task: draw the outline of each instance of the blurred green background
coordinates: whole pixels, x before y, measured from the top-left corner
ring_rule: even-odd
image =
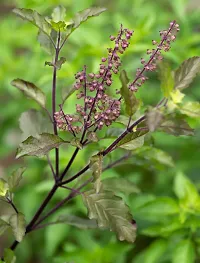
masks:
[[[165,56],[174,70],[180,63],[191,56],[200,56],[200,0],[113,0],[109,1],[103,0],[43,0],[0,0],[0,103],[1,107],[0,122],[0,176],[5,176],[10,173],[16,168],[23,165],[28,167],[21,185],[15,197],[15,202],[19,208],[26,216],[27,222],[29,221],[51,186],[52,182],[50,172],[45,159],[27,158],[15,160],[16,149],[21,139],[21,134],[17,123],[21,113],[31,108],[38,109],[36,103],[27,99],[16,89],[9,84],[15,78],[21,78],[32,82],[39,86],[49,97],[49,108],[50,104],[52,69],[44,66],[44,62],[50,60],[49,56],[42,50],[37,40],[37,29],[32,25],[23,21],[11,13],[14,7],[32,8],[42,14],[49,15],[55,6],[61,4],[67,9],[67,15],[70,19],[76,12],[94,5],[107,7],[108,11],[88,21],[73,33],[63,51],[62,55],[68,59],[59,72],[58,89],[58,103],[61,102],[61,95],[71,87],[74,81],[74,74],[86,64],[92,72],[97,68],[101,57],[106,54],[106,49],[110,46],[109,35],[116,34],[121,23],[126,27],[135,31],[129,48],[123,57],[123,68],[127,70],[129,76],[133,78],[136,70],[140,65],[140,59],[148,48],[152,48],[151,39],[159,40],[159,30],[168,28],[169,22],[176,19],[179,24],[181,30],[177,37],[177,41],[172,45],[172,49]],[[151,237],[143,233],[144,229],[152,223],[148,221],[148,215],[137,213],[137,207],[146,202],[161,196],[175,197],[173,190],[174,177],[181,172],[193,181],[198,189],[200,189],[200,179],[199,175],[200,167],[200,127],[199,122],[190,121],[191,127],[196,128],[195,137],[175,137],[157,132],[153,135],[155,146],[169,153],[174,158],[175,167],[153,166],[132,160],[126,166],[122,165],[106,172],[104,176],[129,177],[141,190],[140,194],[123,195],[130,206],[132,213],[138,224],[138,235],[135,245],[117,241],[114,234],[108,231],[94,230],[82,230],[66,225],[56,225],[43,230],[39,230],[27,236],[17,249],[16,254],[20,263],[41,263],[45,262],[62,263],[66,262],[83,263],[137,263],[172,262],[171,258],[175,244],[188,235],[184,231],[172,232],[166,237],[161,234]],[[149,81],[145,83],[139,94],[146,104],[155,104],[160,98],[160,89],[157,74],[153,72]],[[81,198],[77,198],[64,207],[59,213],[86,216],[86,210],[82,204]],[[199,76],[186,92],[191,100],[200,101]],[[90,150],[80,153],[74,165],[77,169],[83,167],[87,161]],[[11,233],[7,232],[0,240],[0,253],[12,240]],[[69,152],[62,148],[62,156],[61,163],[63,168],[69,158]],[[65,197],[67,193],[63,189],[55,197],[53,203]],[[74,98],[66,107],[66,110],[74,110]],[[200,250],[196,244],[196,262],[200,262]],[[10,209],[0,202],[0,215],[6,209]],[[120,87],[116,80],[116,88]],[[197,244],[199,239],[197,230]]]

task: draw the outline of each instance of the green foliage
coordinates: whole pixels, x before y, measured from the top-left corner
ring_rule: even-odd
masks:
[[[137,110],[139,105],[139,101],[136,98],[133,92],[130,91],[128,87],[129,80],[127,76],[127,74],[125,70],[123,70],[120,74],[120,80],[122,84],[122,89],[121,87],[120,92],[124,100],[126,107],[126,111],[127,115],[131,117]]]
[[[12,215],[9,220],[9,223],[11,227],[16,240],[16,241],[21,242],[25,234],[26,228],[26,224],[24,215],[21,213],[16,213]]]
[[[159,75],[160,73],[161,88],[164,95],[164,96],[168,98],[170,96],[170,92],[173,90],[174,86],[174,78],[173,73],[168,63],[164,62],[163,62],[159,64],[159,71],[160,69]]]
[[[16,79],[12,81],[11,84],[23,92],[28,97],[33,99],[44,108],[45,108],[46,102],[46,98],[43,92],[37,87],[33,84],[34,83],[28,82],[20,79]]]
[[[4,253],[4,257],[5,263],[15,263],[16,261],[16,256],[15,256],[13,251],[10,249],[5,249]]]
[[[199,72],[200,70],[200,57],[192,57],[194,58],[190,58],[182,63],[180,67],[175,71],[175,77],[174,75],[175,81],[175,89],[184,89],[188,87]]]
[[[20,181],[21,181],[23,173],[24,173],[26,169],[25,167],[20,167],[22,168],[19,168],[15,171],[13,172],[11,176],[8,177],[8,187],[10,192],[14,192],[15,191],[17,186],[18,186]]]
[[[60,146],[61,144],[66,143],[65,141],[58,136],[56,135],[46,133],[42,133],[36,138],[32,136],[28,137],[25,141],[22,142],[17,150],[16,158],[19,158],[26,155],[33,156],[41,157],[45,155],[51,150]]]
[[[76,198],[64,206],[60,216],[56,214],[57,222],[55,226],[38,231],[19,245],[16,251],[19,262],[27,262],[31,260],[50,261],[57,263],[70,262],[124,263],[183,262],[199,262],[199,256],[199,168],[199,118],[200,114],[199,99],[199,57],[195,56],[200,53],[199,44],[200,39],[198,30],[200,13],[193,0],[187,3],[183,0],[173,1],[146,1],[134,0],[130,6],[130,1],[108,1],[104,3],[108,10],[107,14],[90,20],[94,16],[98,16],[104,9],[87,8],[97,2],[86,0],[79,3],[63,1],[14,1],[8,2],[17,6],[14,12],[37,27],[39,44],[52,56],[55,52],[55,47],[59,31],[61,32],[61,43],[67,39],[62,56],[66,56],[66,61],[62,59],[55,65],[51,62],[51,66],[59,69],[57,81],[58,88],[57,101],[64,104],[62,108],[70,113],[77,102],[75,98],[74,75],[85,63],[91,72],[96,69],[105,49],[113,44],[107,42],[107,37],[117,31],[120,23],[135,30],[134,35],[127,53],[123,57],[123,65],[131,81],[139,64],[139,60],[150,46],[151,40],[157,38],[156,31],[162,29],[171,19],[176,18],[181,30],[171,51],[164,56],[168,62],[161,65],[160,82],[156,74],[148,74],[150,79],[137,94],[138,106],[131,104],[134,100],[127,89],[128,79],[124,79],[124,99],[125,112],[107,132],[103,141],[104,131],[87,134],[88,146],[82,148],[80,141],[72,142],[71,135],[60,131],[59,137],[82,149],[79,153],[68,175],[69,177],[84,166],[98,150],[102,150],[125,130],[131,117],[130,124],[145,112],[147,119],[124,138],[123,144],[105,158],[105,166],[118,159],[126,152],[126,145],[131,157],[113,168],[101,173],[102,167],[91,167],[94,177],[95,171],[103,186],[99,194],[103,195],[101,191],[109,192],[109,204],[112,208],[116,203],[123,204],[123,209],[119,211],[120,220],[124,221],[125,202],[110,192],[123,196],[138,224],[137,239],[134,246],[117,241],[111,232],[99,230],[95,219],[85,219],[85,209],[80,199]],[[0,235],[11,227],[9,221],[13,211],[6,199],[14,200],[29,221],[37,210],[53,182],[45,159],[27,158],[13,162],[10,157],[21,140],[25,140],[31,136],[38,146],[42,146],[38,140],[40,134],[53,133],[52,124],[48,117],[39,112],[34,100],[42,107],[50,108],[50,95],[52,83],[52,68],[44,67],[44,61],[53,61],[51,57],[42,52],[34,41],[36,32],[32,25],[24,24],[9,12],[2,15],[0,32],[3,37],[0,44],[1,50],[1,62],[0,77],[2,97],[1,118],[1,151],[0,168],[2,179],[0,179],[0,204],[1,208],[0,227]],[[70,146],[66,148],[60,146],[60,172],[65,167],[74,148]],[[151,108],[146,112],[146,105],[156,105],[160,98],[161,90],[168,99],[165,110]],[[68,190],[61,188],[47,208],[47,212],[58,202],[66,197]],[[10,86],[10,81],[19,76],[16,86],[31,100],[25,100],[22,95]],[[101,220],[120,235],[115,225],[110,226],[101,213],[99,215],[92,205],[97,221]],[[4,253],[4,261],[14,263],[17,259],[9,249],[7,259]],[[86,197],[93,205],[100,196],[93,190],[93,194]],[[18,186],[23,170],[22,166],[28,167],[27,177]],[[122,86],[119,79],[114,78],[115,85],[111,93]],[[7,231],[2,238],[1,243],[10,238],[11,231]],[[7,12],[9,5],[0,3],[2,12]],[[130,226],[130,221],[126,222],[133,234],[130,238],[135,238],[135,229]],[[57,146],[57,142],[53,147],[42,149],[42,155]],[[88,20],[79,31],[74,29],[86,20]],[[20,116],[19,122],[23,137],[20,137],[17,120]],[[22,239],[22,231],[15,225],[15,229]],[[88,7],[74,17],[74,12]],[[24,81],[21,78],[33,81],[40,89],[30,82]],[[42,16],[33,9],[50,16]],[[54,165],[53,150],[50,155]],[[60,6],[54,7],[58,4],[64,4],[66,8]],[[15,173],[9,172],[14,167]],[[46,247],[41,254],[41,247]],[[17,8],[23,5],[26,9]],[[53,7],[53,13],[48,12]],[[105,210],[101,206],[100,211]],[[181,93],[183,88],[185,93]]]
[[[132,218],[129,212],[128,208],[124,203],[121,198],[117,197],[113,193],[108,191],[104,191],[97,193],[93,190],[88,191],[83,194],[83,199],[88,209],[88,217],[91,219],[96,219],[100,228],[108,228],[112,231],[116,232],[118,237],[121,241],[125,240],[129,242],[134,242],[136,235],[136,227],[132,222]]]
[[[172,258],[172,262],[175,263],[181,262],[186,263],[191,263],[195,262],[195,251],[194,246],[191,240],[182,240],[177,246],[175,249],[174,254]]]

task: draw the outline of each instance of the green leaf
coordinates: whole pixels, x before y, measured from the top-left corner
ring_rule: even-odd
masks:
[[[155,263],[159,262],[167,248],[167,241],[163,239],[159,239],[151,243],[145,251],[144,254],[144,261],[142,262],[149,263]],[[136,261],[137,263],[137,260]]]
[[[167,120],[163,122],[160,126],[159,130],[160,130],[173,135],[176,136],[184,135],[189,136],[190,136],[194,135],[194,131],[185,120],[180,118],[176,118],[176,119]]]
[[[81,229],[93,229],[98,227],[96,220],[92,219],[84,219],[76,216],[70,215],[61,215],[56,222],[59,223],[64,223],[68,225],[74,226]]]
[[[143,158],[150,161],[151,165],[158,165],[160,164],[165,165],[171,167],[175,166],[174,165],[173,161],[171,156],[167,155],[169,154],[159,149],[153,147],[147,146],[142,146],[144,147],[135,150],[134,152],[134,156]]]
[[[59,71],[61,69],[62,65],[66,62],[66,58],[65,57],[61,57],[57,62],[56,65],[56,67]]]
[[[6,248],[4,251],[4,257],[5,263],[15,263],[16,261],[16,257],[13,251],[13,250]]]
[[[134,150],[143,146],[144,142],[144,135],[136,138],[134,138],[134,133],[131,133],[129,134],[122,139],[117,145],[118,147],[128,150]],[[130,139],[133,138],[135,139]]]
[[[176,245],[172,255],[172,263],[194,263],[195,261],[195,250],[193,242],[191,240],[187,239],[188,240],[183,240],[181,241]]]
[[[36,138],[32,136],[28,137],[25,141],[22,142],[17,150],[16,158],[17,158],[28,155],[31,156],[35,156],[40,157],[45,155],[51,150],[60,146],[62,144],[67,142],[63,140],[59,137],[59,136],[51,134],[46,133],[42,133],[38,138]]]
[[[8,185],[6,181],[4,179],[0,178],[0,196],[5,196],[8,190]]]
[[[55,66],[57,69],[58,70],[60,70],[62,66],[62,63],[63,65],[66,61],[66,58],[62,57],[57,61],[56,65],[54,65],[54,63],[46,61],[45,62],[45,67],[47,65],[53,67]]]
[[[16,8],[12,11],[17,15],[21,17],[21,18],[30,22],[40,29],[43,32],[49,36],[50,36],[51,31],[51,27],[49,23],[46,21],[45,17],[44,17],[34,10],[21,8]]]
[[[102,155],[95,155],[91,157],[90,162],[90,168],[92,171],[92,175],[94,179],[94,186],[97,194],[100,190],[102,185],[101,181],[101,177],[100,179],[102,172],[102,159],[103,161]]]
[[[12,173],[12,175],[8,177],[8,182],[9,190],[10,192],[14,192],[19,183],[22,178],[22,176],[26,169],[26,167],[23,167],[19,168]]]
[[[173,91],[170,93],[170,95],[172,99],[173,103],[177,104],[181,103],[185,95],[186,94],[181,93],[180,90],[177,89]]]
[[[147,235],[145,236],[156,237],[161,237],[159,236],[167,237],[171,235],[176,231],[182,228],[182,224],[176,219],[176,222],[174,219],[174,221],[172,220],[168,222],[165,224],[161,224],[157,223],[157,224],[144,229],[143,231],[142,229],[142,234]]]
[[[163,62],[159,63],[159,70],[160,68],[159,75],[161,83],[161,88],[164,95],[164,96],[168,98],[170,96],[170,92],[173,90],[174,86],[174,75],[168,63],[166,62]]]
[[[58,32],[60,32],[65,31],[66,25],[67,24],[63,21],[60,21],[56,23],[57,22],[51,21],[51,25],[54,30]]]
[[[167,216],[170,215],[178,214],[179,212],[179,208],[178,204],[174,199],[167,197],[160,197],[155,200],[151,201],[140,207],[134,212],[137,213],[139,217],[147,217],[150,221],[150,219],[154,221],[161,220],[159,219]]]
[[[60,6],[55,7],[53,11],[51,17],[52,15],[52,20],[57,23],[57,22],[62,21],[66,20],[65,19],[66,14],[66,10],[65,7],[62,6],[62,5],[58,5]]]
[[[128,195],[132,193],[139,193],[141,192],[139,188],[134,183],[127,179],[123,178],[118,178],[112,177],[110,178],[105,179],[102,181],[103,187],[103,189],[107,191],[111,191],[115,193],[116,194],[120,192],[124,193],[124,194]]]
[[[38,137],[39,135],[40,134],[49,132],[49,133],[53,132],[52,128],[52,124],[49,118],[46,114],[45,117],[42,113],[33,109],[32,109],[25,112],[23,112],[20,117],[19,120],[19,125],[22,132],[22,140],[24,140],[28,138],[29,136]]]
[[[183,173],[179,172],[176,176],[174,182],[174,191],[178,198],[182,200],[182,204],[190,209],[198,209],[200,208],[199,201],[200,199],[197,188],[196,187]]]
[[[156,130],[156,128],[158,128],[163,118],[163,115],[159,109],[155,108],[151,109],[149,109],[146,115],[147,124],[150,131],[152,132]]]
[[[33,99],[40,105],[44,108],[45,108],[46,101],[46,97],[44,93],[37,87],[32,83],[30,82],[25,81],[21,79],[16,79],[12,81],[11,84],[20,90],[28,97]]]
[[[11,227],[16,240],[19,242],[21,242],[25,234],[26,228],[26,224],[24,215],[21,213],[15,213],[17,214],[13,214],[10,218],[9,223]]]
[[[193,80],[200,71],[200,57],[196,57],[198,56],[190,58],[189,59],[184,61],[181,65],[175,72],[175,89],[184,89],[188,87],[192,82]]]
[[[179,109],[181,113],[193,118],[199,118],[200,116],[200,103],[198,102],[186,102],[188,103],[184,103]]]
[[[43,31],[39,30],[38,34],[37,39],[40,44],[40,45],[48,54],[53,55],[55,51],[55,48],[52,42],[52,41]],[[52,29],[51,36],[55,34],[55,31],[53,30]],[[51,38],[54,39],[54,37]]]
[[[121,241],[125,240],[129,242],[134,242],[136,237],[136,227],[135,223],[132,223],[132,217],[127,206],[120,197],[115,196],[113,193],[108,191],[96,193],[95,190],[93,190],[83,193],[82,197],[85,204],[88,210],[88,217],[91,219],[96,219],[99,227],[102,228],[108,228],[112,231],[116,232],[119,240]]]
[[[80,150],[83,149],[83,146],[81,142],[80,143],[80,139],[76,138],[73,138],[70,142],[71,145],[76,147],[80,149]]]
[[[67,91],[65,94],[64,93],[62,98],[63,104],[64,104],[67,99],[72,95],[73,95],[76,90],[74,86],[72,87],[68,90]]]
[[[74,26],[73,24],[73,29],[74,29],[78,28],[81,24],[82,23],[86,21],[90,18],[100,15],[102,12],[106,11],[106,8],[96,7],[91,7],[93,8],[89,8],[84,10],[77,13],[76,14],[74,18],[73,17]]]
[[[128,87],[129,80],[127,76],[127,74],[125,70],[122,70],[120,74],[120,78],[122,86],[122,89],[121,87],[120,92],[122,96],[124,99],[126,107],[126,113],[130,116],[132,116],[137,110],[139,106],[139,100],[135,97],[134,92],[130,91],[130,89]]]
[[[9,224],[7,222],[0,218],[0,236],[4,234],[5,231],[9,228]]]

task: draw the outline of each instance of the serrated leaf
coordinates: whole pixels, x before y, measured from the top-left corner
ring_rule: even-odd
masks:
[[[22,178],[22,176],[26,169],[26,167],[23,167],[19,168],[13,172],[11,176],[8,177],[8,182],[9,190],[10,192],[14,192],[15,190]]]
[[[61,144],[66,143],[64,140],[59,137],[59,136],[47,133],[43,133],[37,138],[36,138],[32,136],[28,137],[25,141],[22,142],[17,150],[16,158],[17,158],[28,155],[29,156],[34,156],[41,157],[45,155],[51,150],[60,146]]]
[[[194,131],[184,119],[176,118],[177,119],[168,120],[164,121],[160,126],[159,130],[160,130],[173,135],[176,136],[184,135],[188,136],[192,136],[194,133]]]
[[[131,133],[129,134],[122,139],[117,145],[118,147],[128,150],[134,150],[143,146],[144,142],[144,135],[139,137],[134,138],[134,133]],[[135,139],[132,139],[133,138]]]
[[[26,112],[23,112],[20,117],[19,120],[19,125],[22,132],[22,140],[24,140],[28,138],[29,136],[38,137],[39,135],[40,134],[49,132],[49,133],[53,132],[52,129],[52,124],[49,118],[45,114],[45,116],[40,112],[33,109],[31,109]]]
[[[45,108],[46,101],[46,97],[44,93],[36,86],[32,83],[27,81],[25,81],[21,79],[16,79],[12,81],[11,84],[20,90],[28,97],[32,99],[33,99],[44,108]]]
[[[170,91],[170,95],[174,104],[178,104],[181,103],[185,95],[186,94],[181,93],[180,90],[177,89],[175,90],[171,92]]]
[[[182,240],[176,245],[172,255],[172,263],[194,263],[195,261],[195,248],[193,242],[191,240],[187,239],[188,240]]]
[[[57,23],[57,22],[62,21],[66,20],[65,19],[66,13],[66,8],[61,5],[60,5],[56,7],[55,7],[53,11],[51,17],[52,15],[52,20]]]
[[[9,228],[9,224],[7,222],[0,218],[0,236],[4,234],[5,231]]]
[[[136,225],[131,223],[132,221],[132,217],[129,212],[128,208],[121,198],[116,196],[111,192],[108,191],[96,193],[95,190],[92,190],[87,192],[83,193],[82,197],[85,204],[88,210],[88,217],[91,219],[96,219],[99,227],[102,228],[108,228],[112,231],[116,232],[119,240],[121,241],[125,240],[129,242],[134,242],[136,237]]]
[[[188,87],[192,82],[193,80],[200,71],[200,57],[196,57],[198,56],[187,59],[181,65],[175,72],[175,89],[184,89]]]
[[[44,17],[34,10],[22,8],[16,8],[12,11],[17,15],[21,17],[21,18],[30,22],[40,29],[43,32],[49,36],[50,36],[51,31],[51,27],[49,23],[46,21],[45,17]]]
[[[102,181],[103,187],[103,189],[107,191],[111,191],[115,193],[116,194],[120,192],[124,193],[124,194],[128,195],[132,193],[139,193],[141,192],[139,188],[134,183],[127,179],[123,178],[118,178],[112,177],[110,178],[105,179]]]
[[[10,218],[9,223],[11,227],[16,240],[19,242],[21,242],[25,234],[26,228],[26,224],[24,215],[21,213],[15,213],[17,214],[13,214]]]
[[[183,104],[179,109],[181,113],[193,118],[199,118],[200,116],[200,103],[198,102],[187,102]]]
[[[102,185],[101,181],[101,177],[100,179],[102,172],[102,159],[103,161],[102,155],[95,155],[91,157],[90,162],[90,168],[92,171],[92,175],[94,179],[94,186],[97,194],[100,190]]]
[[[92,219],[91,220],[89,219],[83,219],[83,218],[71,215],[61,215],[56,222],[59,223],[64,223],[69,225],[74,226],[81,229],[90,229],[97,228],[98,226],[96,220]]]
[[[90,18],[100,15],[102,12],[106,11],[106,8],[96,7],[92,7],[87,9],[86,9],[75,14],[75,17],[73,18],[74,26],[73,24],[73,29],[74,29],[78,28],[81,24],[82,23],[86,21]]]
[[[164,96],[168,98],[170,94],[174,87],[174,75],[168,63],[164,62],[160,62],[162,63],[159,63],[159,67],[160,71],[159,72],[159,76],[161,83],[161,88],[164,95]]]
[[[121,87],[120,92],[124,100],[126,107],[126,113],[129,115],[127,116],[132,116],[137,110],[139,106],[140,103],[139,102],[132,91],[128,88],[129,78],[128,80],[127,74],[125,70],[122,70],[120,74],[120,80],[122,85],[122,89]]]
[[[4,179],[0,178],[0,196],[5,196],[8,190],[8,185],[6,181]]]
[[[4,257],[5,263],[15,263],[16,261],[16,257],[13,251],[13,250],[6,248],[4,251]]]
[[[151,109],[149,109],[146,115],[146,119],[148,127],[151,132],[155,131],[159,126],[163,118],[163,115],[159,109],[155,108]]]

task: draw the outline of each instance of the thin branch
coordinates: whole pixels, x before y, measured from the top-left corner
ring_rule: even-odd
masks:
[[[52,209],[45,215],[38,220],[38,221],[33,227],[31,231],[35,229],[35,227],[36,227],[42,222],[50,216],[60,208],[67,202],[76,196],[82,193],[78,192],[89,183],[94,179],[92,178],[90,178],[84,182],[81,186],[76,189],[76,191],[72,191],[65,199],[61,201]]]
[[[116,166],[121,163],[121,162],[126,160],[131,157],[131,152],[129,152],[123,156],[115,161],[109,164],[105,167],[103,168],[103,172],[104,171]]]
[[[17,214],[19,213],[18,210],[14,204],[12,200],[7,197],[6,198],[7,202],[11,205]]]
[[[56,175],[53,167],[50,159],[48,154],[45,156],[47,156],[47,160],[50,168],[54,177],[55,181],[57,181],[57,176]]]
[[[100,152],[98,153],[104,156],[105,156],[112,151],[112,150],[119,142],[120,141],[130,132],[132,132],[132,129],[140,123],[145,120],[145,115],[144,115],[141,117],[136,121],[127,129],[108,147],[102,152]],[[61,185],[67,184],[68,183],[74,180],[84,173],[85,172],[90,168],[89,164],[88,164],[81,170],[76,174],[70,178],[62,182]]]
[[[57,70],[56,65],[58,60],[59,54],[60,49],[59,48],[61,35],[60,34],[60,30],[58,34],[58,39],[57,41],[55,57],[54,62],[53,74],[52,89],[52,117],[54,121],[53,124],[54,130],[54,134],[57,135],[58,135],[57,126],[55,119],[56,105],[56,88],[57,80],[56,82],[57,76]],[[55,148],[56,166],[56,175],[58,178],[59,172],[59,148]]]

